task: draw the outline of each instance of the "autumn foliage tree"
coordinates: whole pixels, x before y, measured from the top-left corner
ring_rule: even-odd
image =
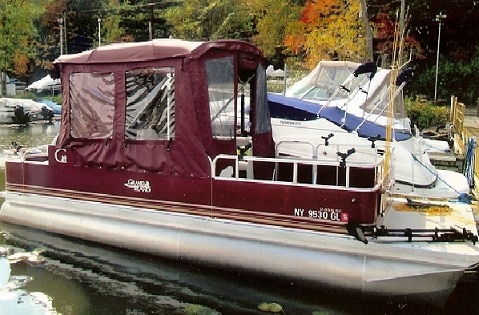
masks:
[[[1,93],[5,90],[6,79],[4,74],[13,74],[19,76],[27,75],[29,59],[34,55],[34,47],[32,44],[37,33],[35,23],[36,19],[40,16],[43,11],[43,4],[47,1],[38,0],[34,1],[20,0],[4,0],[0,5],[0,71]]]
[[[396,28],[397,18],[392,18],[388,9],[379,13],[371,19],[371,24],[374,31],[374,50],[381,62],[382,66],[386,66],[393,53],[394,32]],[[402,34],[402,38],[404,49],[405,50],[412,53],[415,59],[423,59],[424,57],[422,48],[419,42],[405,30],[404,34]],[[403,63],[407,60],[401,60],[400,63]]]
[[[352,0],[347,1],[341,0],[312,0],[307,2],[298,21],[290,23],[288,27],[288,33],[284,40],[284,44],[294,54],[304,54],[306,65],[310,68],[314,67],[320,60],[330,60],[334,59],[347,60],[361,62],[367,60],[367,44],[365,38],[365,26],[363,21],[360,17],[360,2]]]

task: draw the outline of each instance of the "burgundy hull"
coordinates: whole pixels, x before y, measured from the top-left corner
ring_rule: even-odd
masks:
[[[13,162],[6,163],[7,175],[7,190],[32,193],[117,204],[133,204],[146,208],[197,214],[214,217],[231,218],[238,220],[299,227],[303,225],[309,229],[330,229],[334,227],[342,227],[349,222],[371,224],[375,222],[380,195],[379,190],[353,189],[344,189],[309,185],[290,185],[279,182],[237,180],[225,179],[219,177],[209,178],[187,177],[94,168],[77,167],[59,163],[46,164]]]

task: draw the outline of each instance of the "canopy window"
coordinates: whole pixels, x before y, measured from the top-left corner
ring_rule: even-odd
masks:
[[[135,140],[171,140],[175,138],[175,75],[174,68],[170,67],[149,67],[145,68],[137,69],[126,72],[126,89],[125,138]]]
[[[256,100],[256,117],[255,134],[261,134],[271,132],[271,121],[268,100],[267,95],[266,74],[265,69],[260,63],[257,68],[256,75],[257,79],[256,82],[256,91],[257,95]]]
[[[113,130],[114,98],[115,86],[113,73],[72,73],[69,79],[69,89],[70,93],[69,98],[70,107],[71,127],[70,133],[73,138],[92,139],[112,139]]]
[[[210,116],[213,137],[224,139],[233,139],[235,134],[235,99],[236,95],[235,90],[235,82],[234,77],[235,73],[234,66],[234,57],[226,57],[224,58],[212,59],[205,62],[207,76]]]
[[[233,139],[234,137],[250,135],[253,122],[251,120],[252,114],[251,110],[256,110],[256,133],[261,134],[270,130],[269,112],[268,108],[266,88],[266,77],[264,73],[264,67],[254,62],[241,60],[237,74],[235,73],[233,56],[224,58],[212,59],[205,62],[208,84],[208,90],[210,113],[210,117],[213,137],[220,139]],[[251,106],[256,99],[256,106]]]

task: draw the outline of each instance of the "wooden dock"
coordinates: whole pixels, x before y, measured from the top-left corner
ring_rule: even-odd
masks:
[[[451,104],[450,117],[451,123],[454,129],[454,153],[459,157],[466,157],[466,153],[468,141],[474,138],[477,145],[477,139],[479,135],[479,119],[478,115],[479,113],[476,109],[472,110],[467,110],[464,104],[457,101],[454,95],[451,99]],[[476,199],[479,199],[479,150],[474,149],[474,187],[472,188],[472,192]]]
[[[476,221],[479,225],[479,202],[478,204],[479,196],[479,151],[477,148],[477,139],[479,135],[479,109],[466,109],[465,105],[458,102],[454,95],[451,99],[450,120],[454,130],[454,153],[458,156],[466,156],[467,144],[473,137],[476,141],[476,147],[474,150],[474,186],[471,191],[475,200],[472,201],[473,210],[475,215]]]

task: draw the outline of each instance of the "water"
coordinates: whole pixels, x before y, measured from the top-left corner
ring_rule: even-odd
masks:
[[[289,282],[280,279],[264,278],[234,271],[226,271],[174,261],[92,243],[0,222],[0,246],[8,249],[11,254],[24,254],[18,262],[10,263],[11,279],[25,295],[34,292],[43,294],[51,305],[51,314],[188,314],[269,314],[259,309],[261,303],[277,303],[282,309],[281,314],[479,314],[478,283],[474,276],[458,286],[443,308],[405,299],[385,298],[377,299],[359,294],[354,294],[333,289]],[[0,151],[11,149],[12,140],[27,147],[51,143],[58,130],[58,121],[51,125],[38,124],[25,127],[13,126],[0,126]],[[0,301],[0,314],[7,314],[2,309],[2,301]],[[0,263],[6,260],[0,256]]]

